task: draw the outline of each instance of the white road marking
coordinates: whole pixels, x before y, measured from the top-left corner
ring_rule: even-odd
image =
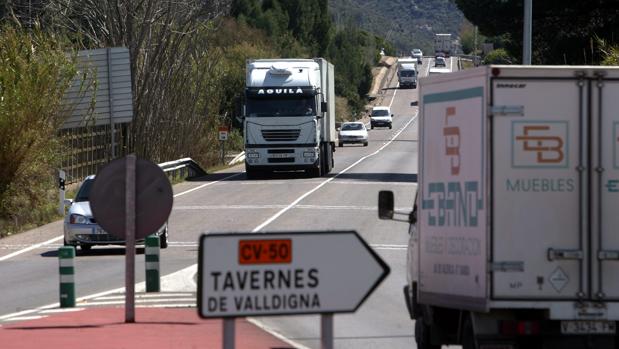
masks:
[[[373,156],[379,153],[389,145],[412,123],[417,119],[417,114],[407,122],[403,128],[399,131],[386,143],[374,152],[364,156],[340,172],[329,178],[325,180],[315,187],[298,198],[286,207],[281,210],[258,226],[253,229],[252,232],[258,232],[268,225],[274,221],[286,212],[295,206],[301,201],[325,185],[351,169],[368,158]]]
[[[310,348],[290,339],[289,339],[274,329],[271,328],[255,318],[247,317],[246,320],[251,323],[263,330],[267,332],[297,349],[310,349]]]
[[[219,180],[206,183],[199,186],[174,195],[173,197],[175,198],[189,193],[203,188],[212,185],[216,184],[234,177],[240,176],[243,173],[237,173],[223,178]]]
[[[278,208],[281,209],[287,207],[286,205],[204,205],[200,206],[180,206],[175,209],[178,210],[245,210],[268,209]],[[377,206],[367,206],[345,205],[297,205],[293,208],[298,209],[332,210],[377,210]],[[396,208],[396,210],[402,210],[409,209],[411,208]]]
[[[396,90],[395,88],[394,93],[390,102],[389,107],[390,109],[397,93],[399,86],[399,82],[396,86]]]
[[[75,312],[85,310],[85,308],[79,307],[75,308],[68,308],[50,309],[41,311],[40,313],[45,314],[65,313],[70,312]]]
[[[47,316],[41,316],[35,315],[33,316],[26,316],[16,317],[9,319],[12,321],[20,321],[35,320],[40,319],[45,317]]]
[[[11,258],[24,253],[38,248],[44,245],[56,242],[64,238],[64,236],[63,235],[51,239],[41,243],[35,244],[21,250],[12,253],[2,257],[0,257],[0,262],[3,261],[7,260]]]
[[[191,298],[172,298],[150,299],[136,299],[135,302],[136,305],[141,304],[151,303],[155,303],[159,304],[163,302],[175,302],[191,302],[195,305],[197,297]],[[103,305],[120,305],[125,304],[124,295],[123,295],[121,300],[98,301],[98,300],[91,301],[80,303],[80,305],[96,306]]]

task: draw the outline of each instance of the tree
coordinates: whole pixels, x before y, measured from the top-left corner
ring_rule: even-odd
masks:
[[[482,64],[488,65],[491,64],[514,64],[515,59],[509,55],[505,49],[500,48],[489,52],[483,60]]]
[[[601,58],[594,46],[592,39],[595,35],[607,40],[614,40],[613,35],[619,32],[619,10],[616,1],[606,0],[565,0],[563,1],[533,1],[533,62],[537,64],[588,64],[600,62]],[[505,42],[507,51],[514,57],[522,57],[523,0],[455,0],[455,2],[468,20],[477,25],[482,33],[488,36],[496,36],[508,34],[512,40]]]

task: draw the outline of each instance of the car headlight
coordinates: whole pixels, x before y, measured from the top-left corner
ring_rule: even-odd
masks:
[[[86,224],[88,223],[88,219],[85,216],[77,214],[71,214],[70,217],[69,222],[72,224]]]

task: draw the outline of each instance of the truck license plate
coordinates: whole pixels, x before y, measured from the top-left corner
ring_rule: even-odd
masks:
[[[283,158],[294,157],[294,154],[269,154],[269,157],[274,158]]]
[[[616,334],[616,323],[613,321],[561,321],[561,333],[564,334]]]

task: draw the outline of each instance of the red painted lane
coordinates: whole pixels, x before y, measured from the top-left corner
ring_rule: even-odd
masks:
[[[0,327],[0,347],[4,349],[65,348],[112,349],[139,348],[155,349],[172,348],[177,349],[206,348],[222,348],[222,321],[218,319],[208,320],[199,318],[195,308],[180,309],[166,308],[136,308],[136,323],[124,324],[124,308],[89,308],[81,311],[51,314],[43,318],[7,324]],[[291,348],[291,346],[243,319],[237,319],[236,324],[236,349],[278,349]]]

